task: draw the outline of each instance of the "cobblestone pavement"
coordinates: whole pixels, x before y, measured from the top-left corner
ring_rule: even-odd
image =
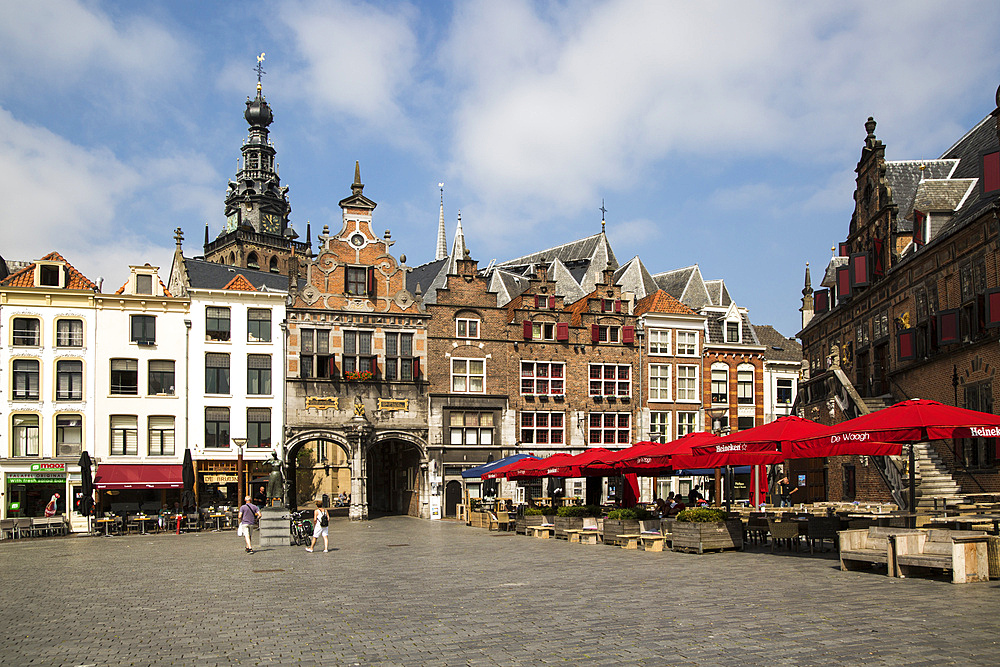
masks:
[[[759,551],[699,555],[642,552],[501,534],[454,523],[391,517],[365,522],[333,521],[330,553],[307,553],[300,546],[246,552],[235,532],[115,537],[42,538],[0,542],[0,665],[526,665],[555,663],[581,665],[881,665],[998,664],[999,583],[953,585],[942,579],[893,579],[871,572],[841,572],[832,556],[782,555]]]

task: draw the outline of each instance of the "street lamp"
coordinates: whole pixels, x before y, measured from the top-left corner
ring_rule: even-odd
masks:
[[[238,456],[237,461],[238,493],[238,499],[240,506],[244,502],[246,486],[245,485],[243,465],[243,449],[247,442],[247,438],[231,438],[232,443],[237,447]]]
[[[722,418],[728,414],[728,406],[727,408],[705,409],[711,421],[711,430],[713,435],[720,436],[729,429],[722,426]],[[720,508],[723,488],[722,473],[721,468],[716,467],[715,470],[715,506]],[[728,487],[729,476],[727,471],[727,479],[726,498],[727,512],[730,506],[730,495],[731,491]]]

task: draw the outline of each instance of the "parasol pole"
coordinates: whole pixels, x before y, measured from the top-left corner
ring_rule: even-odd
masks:
[[[914,443],[911,442],[909,446],[908,460],[909,508],[909,513],[915,515],[908,519],[908,525],[911,529],[916,527],[916,516],[915,473],[915,462]]]

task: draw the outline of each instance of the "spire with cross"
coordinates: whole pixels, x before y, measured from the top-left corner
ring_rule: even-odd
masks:
[[[607,210],[605,207],[605,201],[602,197],[602,206],[598,209],[602,211],[602,222],[601,220],[602,228],[602,234],[605,230],[606,221],[605,218]]]
[[[265,53],[261,52],[257,57],[257,66],[254,68],[257,73],[258,81],[257,87],[258,93],[262,91],[262,76],[267,73],[263,69],[263,63],[265,59]]]

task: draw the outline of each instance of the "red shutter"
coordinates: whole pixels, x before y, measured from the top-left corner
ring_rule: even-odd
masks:
[[[620,299],[616,299],[614,303],[614,312],[617,313],[621,313],[621,301]]]
[[[1000,189],[1000,152],[993,152],[983,156],[983,194],[992,192]]]
[[[329,366],[329,377],[333,378],[337,377],[339,373],[336,362],[336,355],[331,355],[328,362]]]
[[[851,283],[850,266],[839,266],[836,271],[838,298],[838,302],[845,300],[851,297]]]
[[[871,272],[873,277],[876,278],[884,277],[884,268],[883,251],[884,245],[882,239],[876,237],[873,240],[873,259]]]
[[[413,360],[413,379],[418,380],[420,376],[420,358],[416,356]]]
[[[907,361],[915,359],[915,339],[916,333],[913,328],[901,330],[897,335],[897,341],[898,357],[900,361]]]
[[[523,323],[523,340],[532,340],[532,322],[526,319]]]
[[[945,345],[959,343],[959,312],[957,308],[938,312],[938,341],[939,345]]]
[[[633,325],[628,325],[623,327],[622,332],[622,342],[626,344],[630,344],[634,343],[634,334],[635,330]]]
[[[849,255],[849,244],[846,242],[840,242],[838,252],[839,256],[845,257]]]
[[[1000,288],[994,288],[986,292],[986,301],[985,305],[986,317],[986,327],[991,328],[1000,327]]]
[[[598,324],[592,324],[592,342],[597,343],[600,339],[600,332]]]
[[[534,297],[534,307],[537,308],[539,307],[539,297],[540,296],[536,295]]]
[[[549,296],[548,301],[548,308],[550,309],[554,309],[555,307],[555,296]]]
[[[605,299],[601,299],[601,313],[606,312],[607,301]]]
[[[368,267],[367,272],[367,292],[370,299],[374,299],[376,295],[375,267]]]
[[[924,236],[926,215],[920,211],[914,210],[913,237],[913,241],[916,245],[921,246],[925,244],[927,239]]]
[[[829,291],[825,289],[821,290],[817,290],[814,294],[814,313],[818,315],[827,312],[829,309]]]
[[[849,264],[851,270],[851,288],[868,286],[870,282],[868,270],[868,253],[857,253],[850,255]]]
[[[557,323],[556,328],[556,337],[557,341],[568,341],[569,337],[569,323]]]

